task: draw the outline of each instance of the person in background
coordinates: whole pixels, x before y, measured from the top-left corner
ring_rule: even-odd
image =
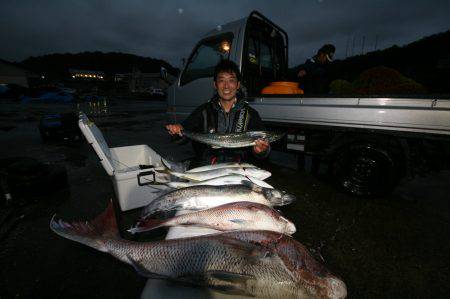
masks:
[[[314,57],[307,60],[304,64],[300,66],[298,74],[300,81],[300,86],[306,93],[311,94],[325,94],[329,92],[330,79],[328,75],[328,70],[329,64],[333,61],[333,57],[335,52],[335,46],[331,44],[326,44],[320,48],[317,53]]]
[[[234,62],[227,60],[223,60],[215,66],[214,77],[214,86],[216,93],[209,101],[201,105],[197,108],[180,124],[170,124],[166,126],[169,134],[182,136],[182,131],[187,130],[192,132],[209,133],[234,133],[248,131],[264,130],[265,128],[257,111],[250,107],[246,101],[239,95],[238,91],[240,87],[241,75],[238,67]],[[195,164],[200,165],[212,164],[224,162],[241,162],[248,161],[254,158],[260,159],[265,158],[269,155],[270,150],[270,146],[268,142],[264,140],[256,140],[256,144],[251,148],[223,149],[214,149],[207,145],[192,141],[193,148],[196,153],[196,159]]]

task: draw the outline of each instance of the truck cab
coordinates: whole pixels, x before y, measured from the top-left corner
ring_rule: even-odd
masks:
[[[195,107],[211,98],[214,94],[213,79],[214,67],[222,59],[228,59],[234,61],[239,67],[242,73],[242,89],[245,94],[250,97],[258,96],[262,88],[274,81],[284,80],[287,76],[288,66],[288,36],[286,32],[257,11],[252,11],[248,17],[220,26],[209,32],[197,43],[189,57],[178,79],[168,90],[168,111],[172,121],[179,121],[185,118]]]

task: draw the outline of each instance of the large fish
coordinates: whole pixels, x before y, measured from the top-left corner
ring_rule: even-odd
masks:
[[[138,222],[137,226],[128,231],[132,233],[142,232],[165,226],[191,225],[209,228],[222,231],[237,230],[266,230],[273,231],[290,235],[296,232],[295,224],[285,218],[277,211],[265,205],[245,201],[231,203],[200,211],[176,216],[172,218],[164,220],[156,219],[148,219]]]
[[[285,133],[272,132],[266,131],[250,131],[239,133],[196,133],[187,131],[183,131],[183,135],[191,139],[211,146],[214,148],[237,148],[253,146],[255,145],[255,140],[259,139],[263,139],[269,142],[273,142],[283,137]]]
[[[167,186],[174,188],[181,188],[193,186],[198,185],[210,185],[217,186],[237,184],[242,184],[244,181],[251,182],[261,187],[273,189],[273,187],[267,183],[262,180],[253,177],[245,176],[235,174],[233,175],[228,175],[220,177],[215,178],[208,180],[196,182],[191,181],[187,182],[167,182]]]
[[[185,172],[191,173],[198,172],[206,171],[215,169],[226,168],[256,168],[256,166],[248,163],[227,162],[226,162],[222,163],[217,163],[215,164],[202,166],[187,170]]]
[[[271,174],[270,172],[256,167],[250,168],[224,168],[214,169],[203,171],[191,173],[187,172],[180,172],[172,171],[169,169],[162,170],[154,169],[161,172],[166,172],[176,177],[188,180],[197,182],[211,179],[228,175],[238,174],[240,175],[254,177],[258,179],[263,180],[267,179]]]
[[[216,186],[202,185],[189,187],[173,190],[156,198],[145,207],[143,213],[143,217],[147,218],[155,213],[160,212],[169,211],[177,209],[184,210],[202,210],[233,202],[246,201],[258,203],[269,206],[279,206],[286,205],[295,200],[294,196],[282,191],[275,189],[264,188],[252,183],[244,182],[244,184],[234,185]]]
[[[61,220],[57,221],[53,217],[50,223],[50,228],[56,233],[61,236],[110,254],[123,262],[133,265],[137,272],[149,278],[161,278],[210,287],[225,293],[267,298],[344,298],[345,293],[331,293],[321,292],[321,284],[317,290],[317,284],[309,283],[314,277],[308,277],[306,285],[301,277],[288,268],[271,246],[256,242],[249,242],[239,239],[238,234],[228,235],[229,233],[162,241],[141,243],[120,239],[111,203],[107,210],[95,219],[89,222],[68,223]],[[252,238],[246,235],[245,239],[262,239],[258,236]],[[302,276],[315,276],[315,273],[306,273]]]

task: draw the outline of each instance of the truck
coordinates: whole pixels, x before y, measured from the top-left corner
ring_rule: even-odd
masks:
[[[190,114],[197,106],[211,98],[214,92],[213,85],[213,73],[215,65],[222,59],[232,60],[239,66],[242,77],[241,85],[249,105],[257,110],[266,126],[271,129],[286,131],[286,137],[274,147],[279,150],[297,153],[301,162],[307,157],[324,165],[338,187],[347,192],[359,196],[377,196],[391,191],[402,178],[411,176],[429,169],[440,169],[448,167],[450,147],[450,99],[418,96],[412,97],[359,96],[345,97],[330,95],[311,96],[294,94],[262,94],[261,90],[272,82],[285,81],[288,70],[288,35],[284,30],[257,11],[253,11],[245,18],[217,27],[209,32],[196,44],[178,77],[177,81],[168,89],[167,108],[168,120],[172,123],[178,123]]]

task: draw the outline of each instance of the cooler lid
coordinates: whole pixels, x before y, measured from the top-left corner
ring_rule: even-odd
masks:
[[[111,155],[110,150],[101,132],[97,126],[82,112],[80,112],[79,117],[79,127],[88,142],[91,144],[99,158],[101,163],[108,175],[113,176],[114,174],[114,167],[111,159]]]

